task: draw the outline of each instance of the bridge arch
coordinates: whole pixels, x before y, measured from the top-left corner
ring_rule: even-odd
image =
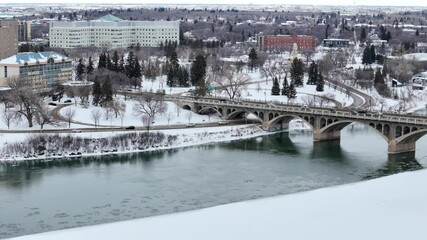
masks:
[[[421,129],[417,130],[401,136],[395,139],[396,143],[399,144],[403,144],[414,143],[421,138],[426,135],[427,135],[427,129]]]
[[[321,133],[327,133],[338,132],[342,130],[344,128],[352,123],[358,123],[369,126],[370,127],[377,133],[382,137],[388,142],[389,142],[389,137],[382,132],[378,130],[377,131],[377,126],[373,123],[367,123],[356,121],[340,120],[342,121],[337,121],[323,127],[318,131]]]
[[[200,114],[206,113],[206,112],[211,110],[212,111],[216,112],[217,113],[221,116],[222,116],[222,110],[221,108],[221,112],[215,107],[213,107],[207,106],[203,107],[197,112]]]
[[[313,124],[310,123],[310,117],[309,119],[306,115],[305,117],[289,114],[283,114],[285,115],[280,115],[276,117],[269,121],[269,126],[274,128],[279,122],[284,121],[288,123],[292,120],[295,119],[299,119],[303,121],[305,123],[313,130],[315,129]],[[314,123],[314,117],[313,119],[313,123]]]
[[[191,106],[190,106],[186,104],[182,106],[183,109],[188,110],[192,110]]]

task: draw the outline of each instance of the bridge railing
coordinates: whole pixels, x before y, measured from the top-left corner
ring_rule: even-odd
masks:
[[[250,110],[264,110],[286,112],[294,114],[311,114],[331,117],[335,117],[376,121],[384,121],[396,123],[401,123],[419,125],[427,125],[427,118],[424,116],[411,116],[392,113],[380,113],[376,112],[362,113],[355,113],[350,110],[322,107],[306,107],[301,104],[288,104],[281,102],[267,102],[259,100],[241,101],[236,101],[220,98],[202,98],[165,96],[165,100],[170,101],[179,101],[183,103],[187,102],[192,103],[217,105],[238,108],[242,108]]]

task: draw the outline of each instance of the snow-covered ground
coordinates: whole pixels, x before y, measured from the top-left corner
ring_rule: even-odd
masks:
[[[115,149],[114,154],[158,150],[183,147],[219,142],[229,141],[271,134],[262,130],[257,126],[253,125],[247,126],[226,126],[206,128],[192,128],[156,131],[150,131],[153,132],[160,132],[166,134],[164,142],[149,147],[145,149],[140,149],[136,146],[130,145],[125,149],[119,147]],[[5,146],[0,148],[0,161],[14,161],[38,159],[53,158],[73,157],[77,151],[81,151],[81,156],[107,155],[112,153],[113,149],[97,148],[93,151],[87,152],[83,150],[68,150],[65,152],[56,152],[55,155],[44,155],[28,157],[9,155],[3,149],[12,143],[23,142],[30,138],[31,134],[16,133],[14,134],[0,134],[0,146]],[[130,132],[83,132],[81,133],[62,133],[58,135],[65,137],[67,136],[85,138],[91,139],[96,142],[96,139],[107,138],[113,136],[119,136]],[[308,127],[299,121],[294,121],[295,128],[303,128]],[[167,136],[177,136],[176,140],[168,143]],[[140,131],[132,131],[132,133],[137,133]]]
[[[123,101],[126,105],[126,110],[123,118],[119,116],[116,118],[110,111],[110,115],[107,120],[107,114],[104,107],[90,105],[87,109],[79,104],[63,108],[62,108],[60,112],[63,117],[68,108],[70,108],[76,112],[75,116],[72,120],[85,123],[94,124],[91,113],[95,109],[101,110],[102,116],[98,124],[108,126],[142,126],[143,124],[141,116],[136,115],[133,108],[137,101],[130,99],[124,101],[122,96],[117,96],[115,99]],[[176,104],[172,102],[166,102],[167,106],[167,111],[162,114],[158,114],[154,120],[153,125],[183,124],[190,123],[199,123],[212,121],[212,122],[221,120],[218,114],[209,115],[200,115],[188,110],[178,108]]]
[[[257,200],[236,203],[187,212],[106,224],[64,230],[19,237],[14,239],[31,240],[112,239],[146,239],[155,240],[188,239],[221,240],[234,239],[290,239],[297,240],[318,239],[341,240],[379,239],[398,240],[405,239],[418,240],[425,239],[425,216],[427,216],[427,189],[419,184],[427,181],[427,170],[420,170],[415,172],[409,172],[357,183],[293,194]]]

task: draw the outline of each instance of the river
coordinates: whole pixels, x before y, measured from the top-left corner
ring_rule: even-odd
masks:
[[[400,172],[420,169],[427,164],[427,137],[418,140],[416,157],[390,158],[387,153],[387,146],[384,139],[368,128],[360,125],[351,125],[342,130],[341,142],[312,143],[311,131],[294,131],[244,140],[146,153],[48,161],[26,161],[17,165],[4,164],[0,165],[0,238],[16,236],[61,229],[165,214],[203,208],[223,204],[303,191],[371,179]]]

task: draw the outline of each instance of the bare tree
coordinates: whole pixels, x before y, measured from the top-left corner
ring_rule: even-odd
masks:
[[[15,113],[6,109],[5,113],[4,111],[2,117],[2,121],[4,122],[8,129],[10,129],[10,126],[12,122],[14,117],[15,117]]]
[[[172,119],[173,119],[173,112],[170,112],[170,111],[166,113],[166,116],[168,124],[169,124]]]
[[[37,110],[36,104],[39,102],[39,98],[36,93],[35,93],[24,79],[17,77],[19,78],[8,78],[7,83],[11,89],[11,93],[19,108],[16,111],[16,115],[23,116],[27,119],[29,127],[33,127],[33,120]]]
[[[217,78],[215,83],[218,85],[218,89],[226,93],[230,99],[234,99],[237,96],[241,95],[241,92],[251,80],[249,76],[245,73],[239,72],[235,69],[236,68],[232,66],[228,67],[223,76],[219,78]]]
[[[116,118],[122,115],[126,112],[126,103],[123,101],[117,100],[113,100],[115,101],[110,101],[110,102],[107,107],[111,108],[112,112],[114,113]]]
[[[187,118],[189,123],[190,123],[193,115],[193,112],[191,111],[190,110],[187,114]]]
[[[141,118],[142,121],[144,126],[146,126],[148,135],[148,139],[149,138],[149,134],[150,128],[153,122],[153,120],[149,115],[145,114],[143,114]]]
[[[305,64],[307,67],[310,60],[311,60],[314,54],[314,50],[310,49],[306,49],[302,50],[302,55],[306,58],[306,62]]]
[[[36,104],[36,107],[37,111],[36,111],[34,116],[38,124],[40,125],[41,129],[43,129],[44,125],[48,124],[55,125],[56,123],[50,111],[47,106],[45,106],[41,100]]]
[[[143,115],[147,115],[153,120],[154,120],[157,114],[166,112],[167,110],[167,104],[164,102],[162,97],[152,94],[147,94],[137,98],[133,110],[135,114],[140,116]]]
[[[68,107],[65,111],[63,116],[64,116],[67,122],[68,122],[69,128],[71,127],[71,122],[74,117],[75,117],[75,112],[76,114],[75,110],[70,107]]]
[[[97,127],[99,125],[99,121],[102,115],[102,112],[98,109],[93,109],[91,112],[91,117],[94,122],[95,127]]]

